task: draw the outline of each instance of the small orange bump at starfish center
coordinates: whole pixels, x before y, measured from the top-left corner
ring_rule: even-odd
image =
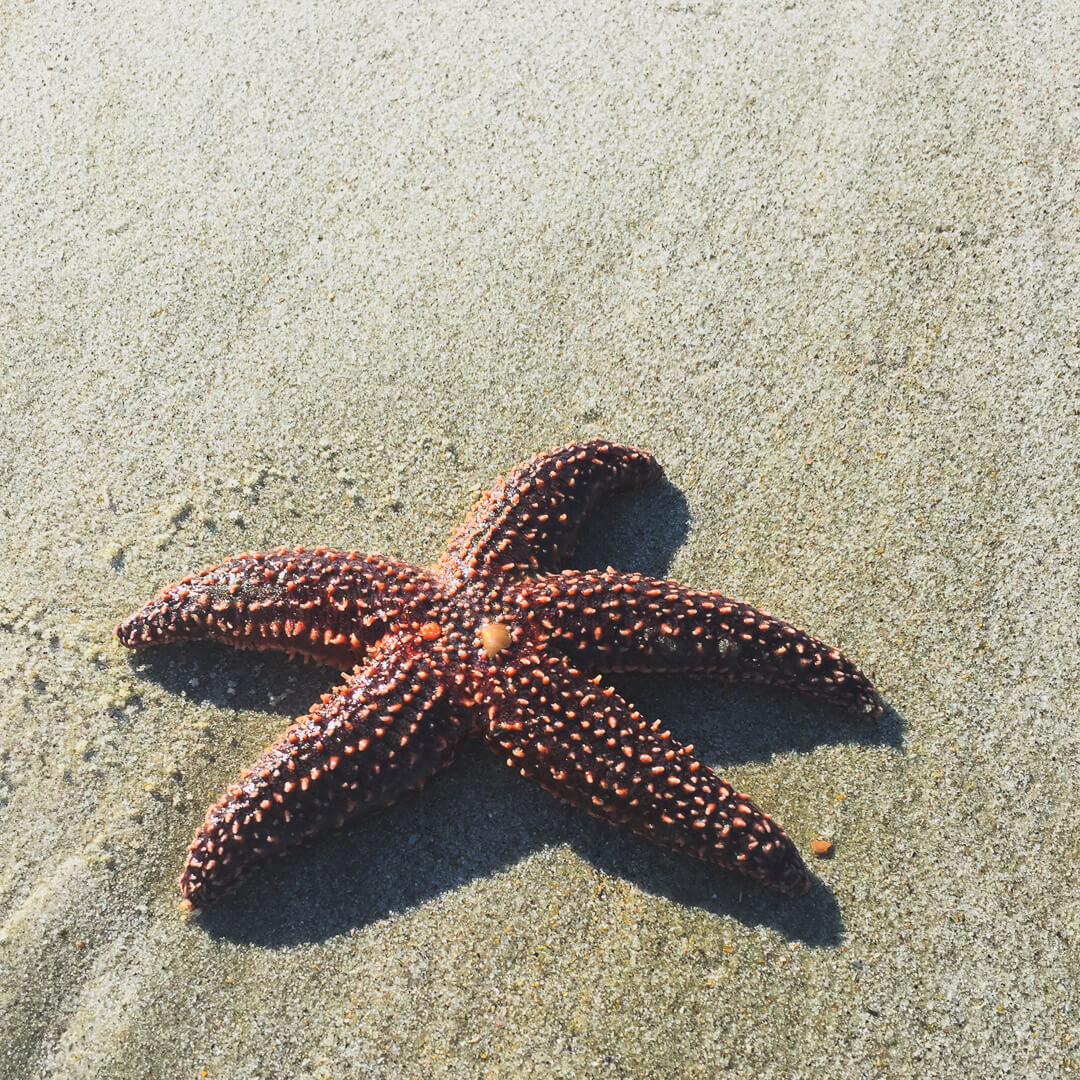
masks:
[[[422,625],[420,629],[420,635],[423,640],[428,641],[433,641],[438,639],[442,633],[442,628],[438,623],[431,621]]]
[[[480,634],[485,654],[488,658],[492,658],[505,649],[511,644],[511,634],[509,628],[503,623],[497,622],[483,624],[480,629]]]

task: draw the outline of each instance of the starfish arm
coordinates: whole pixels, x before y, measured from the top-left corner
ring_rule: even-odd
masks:
[[[501,671],[501,699],[490,706],[484,736],[495,752],[506,755],[507,764],[551,792],[616,825],[626,826],[657,843],[743,873],[783,892],[797,895],[808,890],[808,874],[800,855],[781,827],[694,757],[690,746],[682,746],[656,723],[650,725],[610,688],[602,688],[554,654],[523,656]]]
[[[120,643],[135,648],[182,640],[210,638],[238,647],[284,650],[348,668],[385,633],[390,624],[402,630],[422,620],[420,613],[434,595],[434,585],[427,574],[404,563],[376,555],[337,552],[321,547],[311,550],[282,548],[267,554],[244,554],[165,588],[159,596],[123,621],[115,632]]]
[[[179,885],[186,908],[203,907],[229,888],[253,866],[326,828],[337,827],[366,810],[387,805],[423,784],[449,761],[468,730],[452,707],[445,674],[426,653],[413,651],[416,641],[399,639],[381,647],[376,656],[302,717],[249,768],[209,810],[191,845]]]
[[[538,635],[589,672],[620,670],[699,673],[789,686],[864,716],[879,716],[883,708],[877,691],[858,667],[841,653],[794,626],[750,606],[717,593],[692,590],[677,583],[610,571],[604,572],[567,572],[525,580],[518,585],[516,604],[536,626]]]
[[[558,569],[574,548],[582,522],[594,504],[605,494],[645,486],[661,476],[661,469],[650,453],[602,440],[575,443],[543,455],[536,456],[516,468],[482,497],[453,537],[437,568],[440,577],[453,584],[510,573]]]

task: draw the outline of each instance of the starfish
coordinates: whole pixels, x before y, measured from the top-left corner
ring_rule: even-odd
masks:
[[[466,736],[477,735],[524,776],[587,811],[675,850],[742,872],[789,895],[809,888],[807,868],[783,829],[654,722],[649,722],[601,680],[601,673],[616,671],[701,674],[795,687],[865,717],[881,714],[881,700],[854,663],[803,631],[745,603],[634,573],[562,569],[585,516],[600,496],[653,483],[662,473],[651,453],[597,439],[534,457],[484,493],[434,567],[427,570],[376,554],[300,548],[243,554],[170,586],[116,628],[118,641],[133,648],[205,637],[243,648],[276,649],[351,670],[344,682],[301,717],[211,807],[191,844],[180,880],[184,907],[199,908],[214,900],[266,857],[419,788],[449,762]]]

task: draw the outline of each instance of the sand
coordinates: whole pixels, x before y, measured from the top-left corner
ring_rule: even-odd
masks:
[[[0,881],[0,1077],[253,1079],[374,1077],[797,1078],[1066,1076],[1080,1068],[1077,718],[1080,174],[1077,6],[940,3],[407,4],[63,4],[9,4],[0,33]],[[753,601],[843,647],[876,679],[891,711],[866,725],[779,691],[659,679],[617,679],[616,686],[783,821],[800,848],[832,840],[809,897],[792,901],[614,831],[528,785],[479,746],[419,795],[279,862],[202,917],[181,918],[175,882],[187,843],[207,806],[271,737],[335,681],[327,670],[205,645],[130,657],[111,639],[114,624],[166,582],[239,551],[320,542],[431,561],[480,488],[530,453],[595,433],[650,448],[666,465],[668,486],[608,503],[593,519],[577,561],[666,574]]]

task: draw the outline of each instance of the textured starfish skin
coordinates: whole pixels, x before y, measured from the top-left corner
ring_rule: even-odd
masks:
[[[661,476],[659,466],[647,452],[600,440],[568,446],[526,461],[480,499],[431,571],[381,556],[316,548],[241,555],[168,588],[116,628],[120,642],[134,648],[206,637],[240,647],[283,650],[342,667],[355,665],[345,682],[294,723],[209,810],[191,845],[179,885],[186,907],[202,907],[269,855],[417,788],[451,760],[461,740],[478,734],[512,766],[556,795],[664,845],[741,872],[791,895],[805,892],[810,882],[803,860],[781,827],[702,763],[656,722],[649,723],[599,678],[603,671],[687,672],[791,686],[866,717],[881,714],[879,695],[851,661],[794,626],[727,597],[631,573],[559,570],[591,506],[606,493],[644,486]]]

